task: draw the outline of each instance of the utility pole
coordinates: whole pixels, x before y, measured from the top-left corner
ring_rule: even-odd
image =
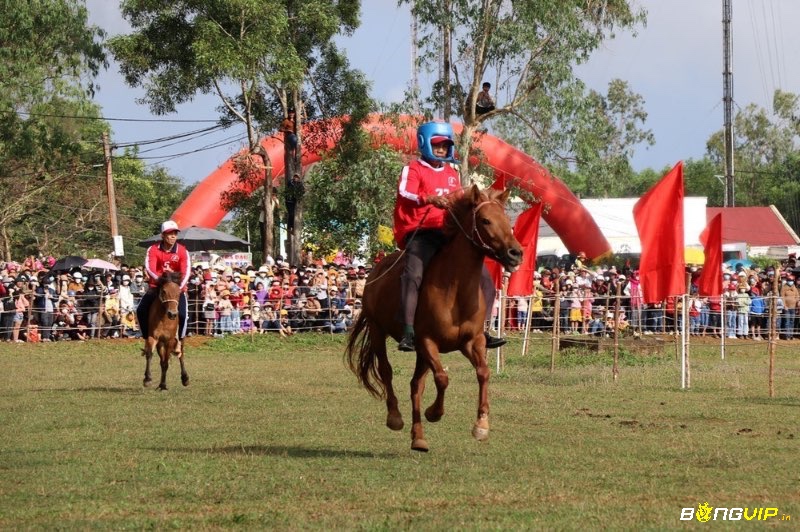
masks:
[[[734,182],[734,170],[733,147],[734,142],[732,113],[733,103],[733,75],[731,71],[732,43],[731,27],[732,13],[732,0],[723,0],[723,59],[724,65],[723,78],[724,128],[725,170],[725,207],[735,207]]]
[[[417,17],[412,11],[411,26],[411,82],[413,97],[414,98],[413,105],[414,114],[418,116],[420,112],[419,103],[419,86],[417,66],[417,38],[418,22]]]
[[[113,180],[112,165],[111,149],[107,132],[102,132],[102,139],[104,153],[107,193],[109,208],[109,216],[112,240],[114,248],[114,256],[123,256],[123,248],[118,229],[117,215],[114,184]]]
[[[443,73],[442,81],[444,85],[443,88],[443,118],[445,122],[450,122],[451,88],[450,80],[451,56],[451,27],[450,4],[450,0],[444,0],[443,6],[443,10],[446,20],[443,29],[443,65],[442,69]]]

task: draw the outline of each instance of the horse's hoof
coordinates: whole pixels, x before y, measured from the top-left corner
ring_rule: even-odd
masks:
[[[425,417],[427,421],[434,423],[440,421],[444,412],[435,410],[433,407],[429,407],[429,408],[425,410]]]
[[[143,386],[146,387],[150,387],[152,384],[152,379],[144,379],[143,382]]]
[[[423,452],[428,452],[429,448],[426,440],[422,438],[418,438],[413,440],[411,446],[412,450]]]
[[[392,414],[388,414],[386,424],[387,427],[394,431],[398,431],[403,429],[404,423],[401,415],[399,413],[394,415]]]
[[[475,424],[472,430],[472,436],[478,441],[486,441],[489,436],[489,429],[487,428],[481,427]]]
[[[169,390],[168,389],[167,385],[163,384],[159,386],[159,390],[165,391]]]
[[[181,378],[181,383],[182,381],[183,386],[188,386],[190,382],[188,375],[186,376]]]

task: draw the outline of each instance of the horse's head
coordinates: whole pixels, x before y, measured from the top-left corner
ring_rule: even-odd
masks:
[[[508,271],[513,272],[517,270],[522,261],[523,255],[522,247],[514,236],[510,221],[505,211],[505,207],[510,190],[500,191],[493,189],[480,190],[476,185],[465,189],[462,197],[453,202],[451,211],[453,215],[450,221],[456,225],[455,231],[461,231],[476,246],[486,255],[500,262]]]
[[[159,300],[164,308],[169,319],[177,319],[178,315],[178,307],[180,295],[180,288],[177,274],[173,272],[167,272],[162,275],[158,283],[158,294]]]

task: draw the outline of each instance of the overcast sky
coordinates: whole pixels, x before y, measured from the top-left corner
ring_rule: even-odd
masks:
[[[616,78],[627,80],[634,91],[642,95],[648,115],[646,126],[654,132],[656,145],[648,149],[639,146],[633,162],[637,171],[646,168],[662,169],[680,160],[703,157],[707,138],[722,127],[722,0],[634,0],[648,11],[647,26],[639,29],[637,36],[621,35],[605,44],[579,72],[590,87],[604,93],[610,80]],[[733,65],[735,106],[741,109],[752,102],[769,109],[773,91],[778,88],[800,94],[800,69],[791,57],[800,52],[800,33],[795,29],[800,20],[800,0],[733,0]],[[340,41],[347,51],[352,66],[361,70],[373,83],[373,96],[385,102],[400,100],[410,78],[410,22],[407,7],[397,8],[395,0],[362,0],[362,24],[354,36]],[[237,140],[243,133],[243,128],[232,128],[225,132],[144,153],[150,164],[161,164],[187,184],[199,182],[243,146]],[[143,92],[127,87],[119,74],[117,65],[113,63],[99,79],[100,89],[95,99],[107,118],[186,120],[215,120],[218,101],[214,96],[201,97],[179,108],[176,114],[163,117],[152,117],[146,107],[136,102]],[[203,124],[184,122],[145,122],[111,121],[115,144],[144,141],[201,128]],[[130,30],[118,11],[117,0],[87,0],[91,22],[103,28],[111,35]],[[227,145],[210,149],[206,147],[228,141]],[[199,150],[169,159],[159,158]],[[430,81],[423,76],[420,81],[424,86]]]

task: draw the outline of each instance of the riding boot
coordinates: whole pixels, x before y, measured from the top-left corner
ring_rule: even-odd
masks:
[[[398,345],[398,350],[405,352],[411,352],[415,351],[415,340],[413,332],[405,332]]]
[[[507,340],[503,338],[499,337],[495,337],[491,336],[488,332],[483,332],[486,340],[486,348],[491,349],[500,347],[506,344]]]

